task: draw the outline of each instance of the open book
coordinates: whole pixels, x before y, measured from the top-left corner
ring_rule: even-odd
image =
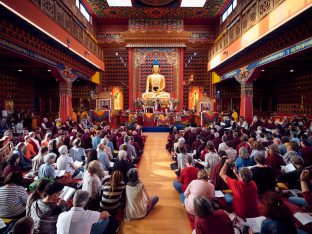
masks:
[[[312,222],[312,216],[310,215],[311,214],[298,212],[294,214],[294,217],[299,221],[303,224],[301,225],[305,225],[311,222]]]
[[[114,166],[114,162],[110,162],[110,167],[113,167]]]
[[[289,164],[285,165],[287,166],[281,166],[281,168],[284,172],[285,170],[285,173],[291,172],[296,170],[296,169],[292,163]]]
[[[283,195],[284,193],[288,194],[292,194],[289,196],[293,196],[298,197],[298,194],[301,194],[303,192],[297,189],[290,189],[288,190],[282,190]]]
[[[61,177],[65,175],[65,170],[55,170],[55,176],[57,177]]]
[[[77,160],[74,162],[75,166],[80,167],[82,166],[83,162],[77,161]]]
[[[76,190],[74,188],[66,186],[65,185],[60,196],[58,197],[61,199],[66,201],[67,203],[69,200],[74,194]]]
[[[224,195],[222,191],[220,190],[215,190],[215,198],[219,198],[224,197]]]
[[[259,233],[261,229],[261,227],[262,221],[266,219],[264,216],[258,216],[260,217],[252,218],[246,218],[246,221],[247,223],[250,227],[252,231],[252,233]]]

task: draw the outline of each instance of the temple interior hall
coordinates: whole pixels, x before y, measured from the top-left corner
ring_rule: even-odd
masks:
[[[142,234],[239,234],[301,234],[312,233],[312,0],[15,0],[0,0],[0,233],[9,234]]]

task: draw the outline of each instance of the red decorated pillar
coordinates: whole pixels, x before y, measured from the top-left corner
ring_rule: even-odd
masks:
[[[132,53],[133,55],[133,50],[132,48],[128,48],[128,60],[129,76],[129,88],[128,86],[129,94],[129,109],[133,109],[133,102],[134,98],[133,93],[133,58],[131,57],[133,57]]]
[[[181,111],[183,108],[183,88],[184,72],[184,48],[180,48],[180,74],[179,91],[179,97],[177,97],[179,100],[180,101],[179,108]]]
[[[241,91],[240,112],[240,116],[243,116],[249,123],[252,121],[253,117],[253,81],[257,75],[258,75],[259,71],[254,69],[247,69],[246,67],[242,68],[241,68],[239,73],[233,77],[240,83],[241,87]]]
[[[72,83],[67,81],[60,81],[59,84],[59,94],[60,98],[59,113],[59,117],[62,118],[62,121],[66,121],[68,117],[72,115]]]
[[[241,91],[240,110],[240,116],[242,116],[249,122],[251,122],[253,118],[253,83],[251,82],[249,83],[241,83]]]

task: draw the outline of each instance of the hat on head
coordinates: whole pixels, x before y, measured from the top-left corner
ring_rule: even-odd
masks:
[[[159,60],[154,60],[152,65],[154,65],[152,66],[156,65],[160,66]]]

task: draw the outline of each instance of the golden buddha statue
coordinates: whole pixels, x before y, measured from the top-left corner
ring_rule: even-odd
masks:
[[[144,99],[157,98],[164,99],[168,99],[170,98],[170,94],[164,91],[165,87],[165,78],[163,75],[159,74],[160,66],[158,60],[155,60],[153,63],[153,71],[154,73],[150,75],[148,75],[147,79],[146,88],[146,92],[142,94],[142,98]],[[150,90],[151,87],[151,92]]]

